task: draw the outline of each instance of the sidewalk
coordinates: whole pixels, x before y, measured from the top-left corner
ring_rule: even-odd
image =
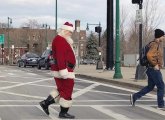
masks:
[[[77,65],[75,69],[76,77],[82,78],[86,78],[97,81],[101,81],[107,83],[112,83],[120,85],[125,85],[129,87],[140,88],[145,87],[143,86],[147,85],[147,80],[135,80],[136,67],[121,67],[121,73],[123,77],[122,79],[113,79],[113,78],[115,71],[113,70],[114,71],[100,70],[96,70],[96,65],[79,65],[79,68]],[[163,69],[161,70],[164,80],[165,78],[165,69]]]

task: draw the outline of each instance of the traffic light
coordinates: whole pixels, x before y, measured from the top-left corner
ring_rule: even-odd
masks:
[[[95,28],[95,32],[100,33],[101,33],[102,29],[102,27],[98,26],[96,27]]]
[[[142,4],[143,2],[143,0],[132,0],[132,4]]]
[[[3,54],[4,51],[4,44],[1,44],[1,48]]]
[[[1,44],[1,48],[4,48],[4,44]]]

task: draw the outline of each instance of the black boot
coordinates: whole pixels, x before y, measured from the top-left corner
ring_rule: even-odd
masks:
[[[76,117],[73,115],[71,115],[67,113],[69,109],[70,108],[65,108],[61,106],[60,105],[61,109],[61,110],[59,114],[59,118],[66,119],[74,119]]]
[[[54,98],[50,95],[49,95],[46,100],[44,100],[39,103],[42,108],[47,115],[49,115],[49,110],[48,109],[49,105],[55,103]]]

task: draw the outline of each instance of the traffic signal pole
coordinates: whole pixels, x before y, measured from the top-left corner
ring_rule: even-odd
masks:
[[[136,68],[136,72],[135,77],[136,80],[141,80],[146,79],[146,72],[145,74],[146,67],[142,66],[139,64],[138,64]],[[142,37],[143,39],[142,30],[142,15],[141,16],[141,20],[139,26],[139,54],[140,56],[140,52],[142,48],[143,44],[143,40]],[[143,0],[132,0],[133,5],[134,4],[138,4],[139,6],[139,12],[140,10],[142,14],[142,7]]]
[[[91,24],[87,23],[87,27],[86,30],[89,30],[89,25],[99,25],[95,27],[95,32],[97,32],[99,36],[99,45],[97,51],[98,49],[99,54],[99,58],[97,62],[96,69],[98,70],[99,69],[103,69],[102,55],[101,50],[102,52],[101,45],[101,35],[102,29],[100,21],[99,24]]]
[[[4,56],[4,44],[1,44],[1,48],[2,54],[1,52],[2,56],[2,64],[3,66]]]

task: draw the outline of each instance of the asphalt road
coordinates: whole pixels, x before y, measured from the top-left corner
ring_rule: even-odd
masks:
[[[156,109],[156,95],[149,94],[141,99],[136,103],[136,107],[131,107],[129,100],[129,95],[133,92],[135,92],[135,90],[127,88],[106,84],[100,82],[96,82],[88,80],[75,78],[75,84],[73,96],[74,101],[72,106],[69,112],[70,113],[75,115],[77,120],[165,120],[165,111],[160,110]],[[16,66],[0,66],[0,120],[59,120],[58,115],[60,109],[58,104],[55,104],[50,107],[50,115],[48,116],[43,112],[38,103],[47,97],[50,91],[55,88],[55,83],[51,74],[49,70],[37,70],[37,68],[19,68]]]

